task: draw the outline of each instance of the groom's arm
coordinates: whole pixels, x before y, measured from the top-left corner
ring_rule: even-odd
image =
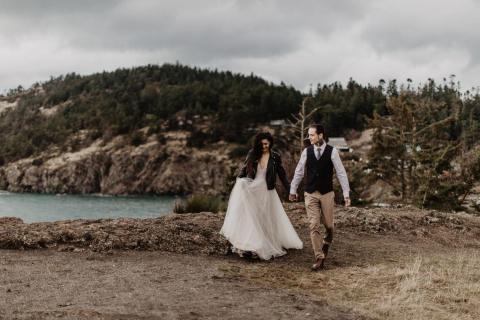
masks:
[[[347,207],[350,203],[350,196],[349,198],[350,189],[347,174],[342,162],[340,158],[338,150],[335,147],[332,151],[332,155],[331,157],[335,170],[337,178],[338,179],[342,189],[344,198],[347,205]]]
[[[306,158],[307,158],[306,150],[305,148],[302,152],[300,159],[296,167],[295,171],[294,176],[291,183],[290,192],[291,195],[296,195],[298,187],[304,176]]]

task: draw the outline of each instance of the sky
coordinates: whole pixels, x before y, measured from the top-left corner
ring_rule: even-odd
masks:
[[[0,94],[19,85],[24,87],[67,73],[87,74],[149,64],[175,63],[248,74],[253,73],[275,83],[283,82],[305,92],[311,86],[339,81],[345,83],[351,78],[363,84],[377,84],[380,79],[394,79],[403,84],[408,77],[418,84],[427,82],[428,77],[440,82],[454,74],[464,90],[480,86],[480,43],[477,33],[480,28],[480,0],[370,0],[366,1],[352,0],[255,0],[134,0],[0,0]]]

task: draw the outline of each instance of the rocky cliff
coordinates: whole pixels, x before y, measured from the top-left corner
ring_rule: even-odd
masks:
[[[171,194],[202,193],[215,194],[222,191],[230,173],[238,167],[238,161],[232,161],[228,155],[230,147],[221,142],[204,149],[191,148],[187,147],[188,132],[166,132],[161,139],[156,135],[151,135],[140,146],[131,145],[126,137],[118,136],[106,144],[102,139],[95,140],[91,145],[72,152],[62,152],[58,150],[48,150],[39,156],[9,163],[0,168],[0,189],[16,192],[63,193],[98,193],[115,195],[130,194]]]

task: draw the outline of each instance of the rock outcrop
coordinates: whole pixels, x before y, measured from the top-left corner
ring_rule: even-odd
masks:
[[[23,159],[0,167],[0,189],[15,192],[60,193],[98,193],[115,195],[132,194],[183,194],[194,193],[217,194],[222,191],[231,171],[239,165],[228,157],[228,148],[220,143],[206,150],[186,147],[186,132],[170,132],[161,143],[154,134],[144,143],[138,146],[131,145],[125,137],[117,137],[105,145],[101,140],[94,141],[90,146],[74,152],[46,152],[39,157]]]
[[[144,219],[124,218],[118,219],[74,220],[25,224],[20,218],[0,218],[0,249],[30,249],[55,248],[61,251],[69,251],[87,249],[95,251],[105,251],[117,249],[156,250],[181,253],[220,254],[226,254],[228,249],[228,242],[218,233],[224,220],[221,215],[210,213],[201,213],[197,214],[174,214],[158,218]]]
[[[229,243],[219,234],[224,218],[223,214],[205,213],[191,214],[171,214],[163,217],[144,219],[129,218],[85,220],[72,220],[26,224],[19,218],[0,218],[0,249],[30,249],[53,248],[62,251],[91,250],[95,251],[124,250],[155,250],[182,253],[216,254],[223,255],[228,253]],[[365,234],[370,236],[393,233],[402,235],[407,243],[410,237],[429,238],[437,242],[480,248],[480,217],[463,213],[448,213],[429,210],[421,210],[410,207],[373,209],[336,207],[336,228],[338,232]],[[286,211],[295,228],[304,239],[308,239],[308,225],[304,205],[300,203],[285,203]]]

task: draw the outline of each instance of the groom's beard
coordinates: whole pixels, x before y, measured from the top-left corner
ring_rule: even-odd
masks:
[[[322,144],[323,146],[324,140],[323,139],[319,139],[317,143],[314,144],[318,147],[320,147]]]

